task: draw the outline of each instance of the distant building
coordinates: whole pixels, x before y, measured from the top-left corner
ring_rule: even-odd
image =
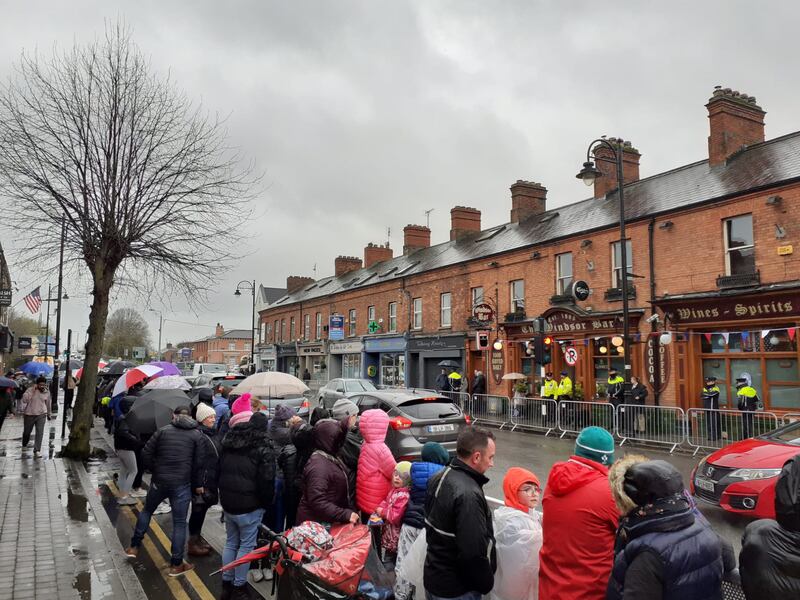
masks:
[[[221,324],[217,323],[215,334],[191,343],[192,351],[192,360],[196,363],[215,363],[226,364],[232,370],[238,367],[244,357],[249,357],[251,349],[251,334],[249,329],[234,329],[226,331]]]

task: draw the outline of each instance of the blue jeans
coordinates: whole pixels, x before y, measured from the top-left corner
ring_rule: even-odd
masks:
[[[471,591],[464,594],[452,598],[448,598],[437,596],[432,594],[426,590],[425,594],[427,600],[481,600],[481,594],[475,591]]]
[[[258,509],[252,512],[238,515],[224,512],[227,537],[222,557],[222,562],[224,566],[238,559],[255,549],[259,525],[261,524],[265,509]],[[241,565],[232,570],[224,571],[222,575],[223,581],[232,582],[235,587],[244,586],[247,582],[247,574],[250,567],[250,562]]]
[[[171,562],[172,566],[182,565],[186,540],[186,519],[191,497],[191,489],[189,484],[175,487],[158,486],[151,482],[142,510],[139,515],[131,543],[131,547],[139,547],[148,529],[154,511],[162,501],[168,498],[170,502],[173,527],[171,541]]]

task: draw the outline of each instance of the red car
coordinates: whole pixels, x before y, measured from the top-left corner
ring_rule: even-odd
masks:
[[[760,436],[731,444],[702,459],[692,472],[690,484],[692,494],[699,500],[718,505],[728,511],[758,518],[775,518],[774,500],[776,480],[785,462],[800,453],[800,422],[796,422]]]

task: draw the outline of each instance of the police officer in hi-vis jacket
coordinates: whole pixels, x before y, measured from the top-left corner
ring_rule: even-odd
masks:
[[[742,412],[742,439],[746,439],[752,437],[753,431],[754,412],[759,408],[760,400],[755,389],[748,383],[748,379],[744,377],[738,377],[736,381],[738,405],[738,409]]]
[[[712,376],[705,377],[705,384],[702,391],[703,408],[706,409],[706,433],[708,441],[716,441],[720,439],[721,431],[721,420],[720,413],[714,411],[719,409],[720,390],[716,383],[716,377]]]

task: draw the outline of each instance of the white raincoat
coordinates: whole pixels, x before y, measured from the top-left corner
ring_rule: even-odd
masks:
[[[538,600],[539,553],[543,539],[540,513],[533,511],[526,513],[512,507],[502,506],[494,510],[493,516],[496,545],[497,566],[494,589],[486,598],[490,600]]]

